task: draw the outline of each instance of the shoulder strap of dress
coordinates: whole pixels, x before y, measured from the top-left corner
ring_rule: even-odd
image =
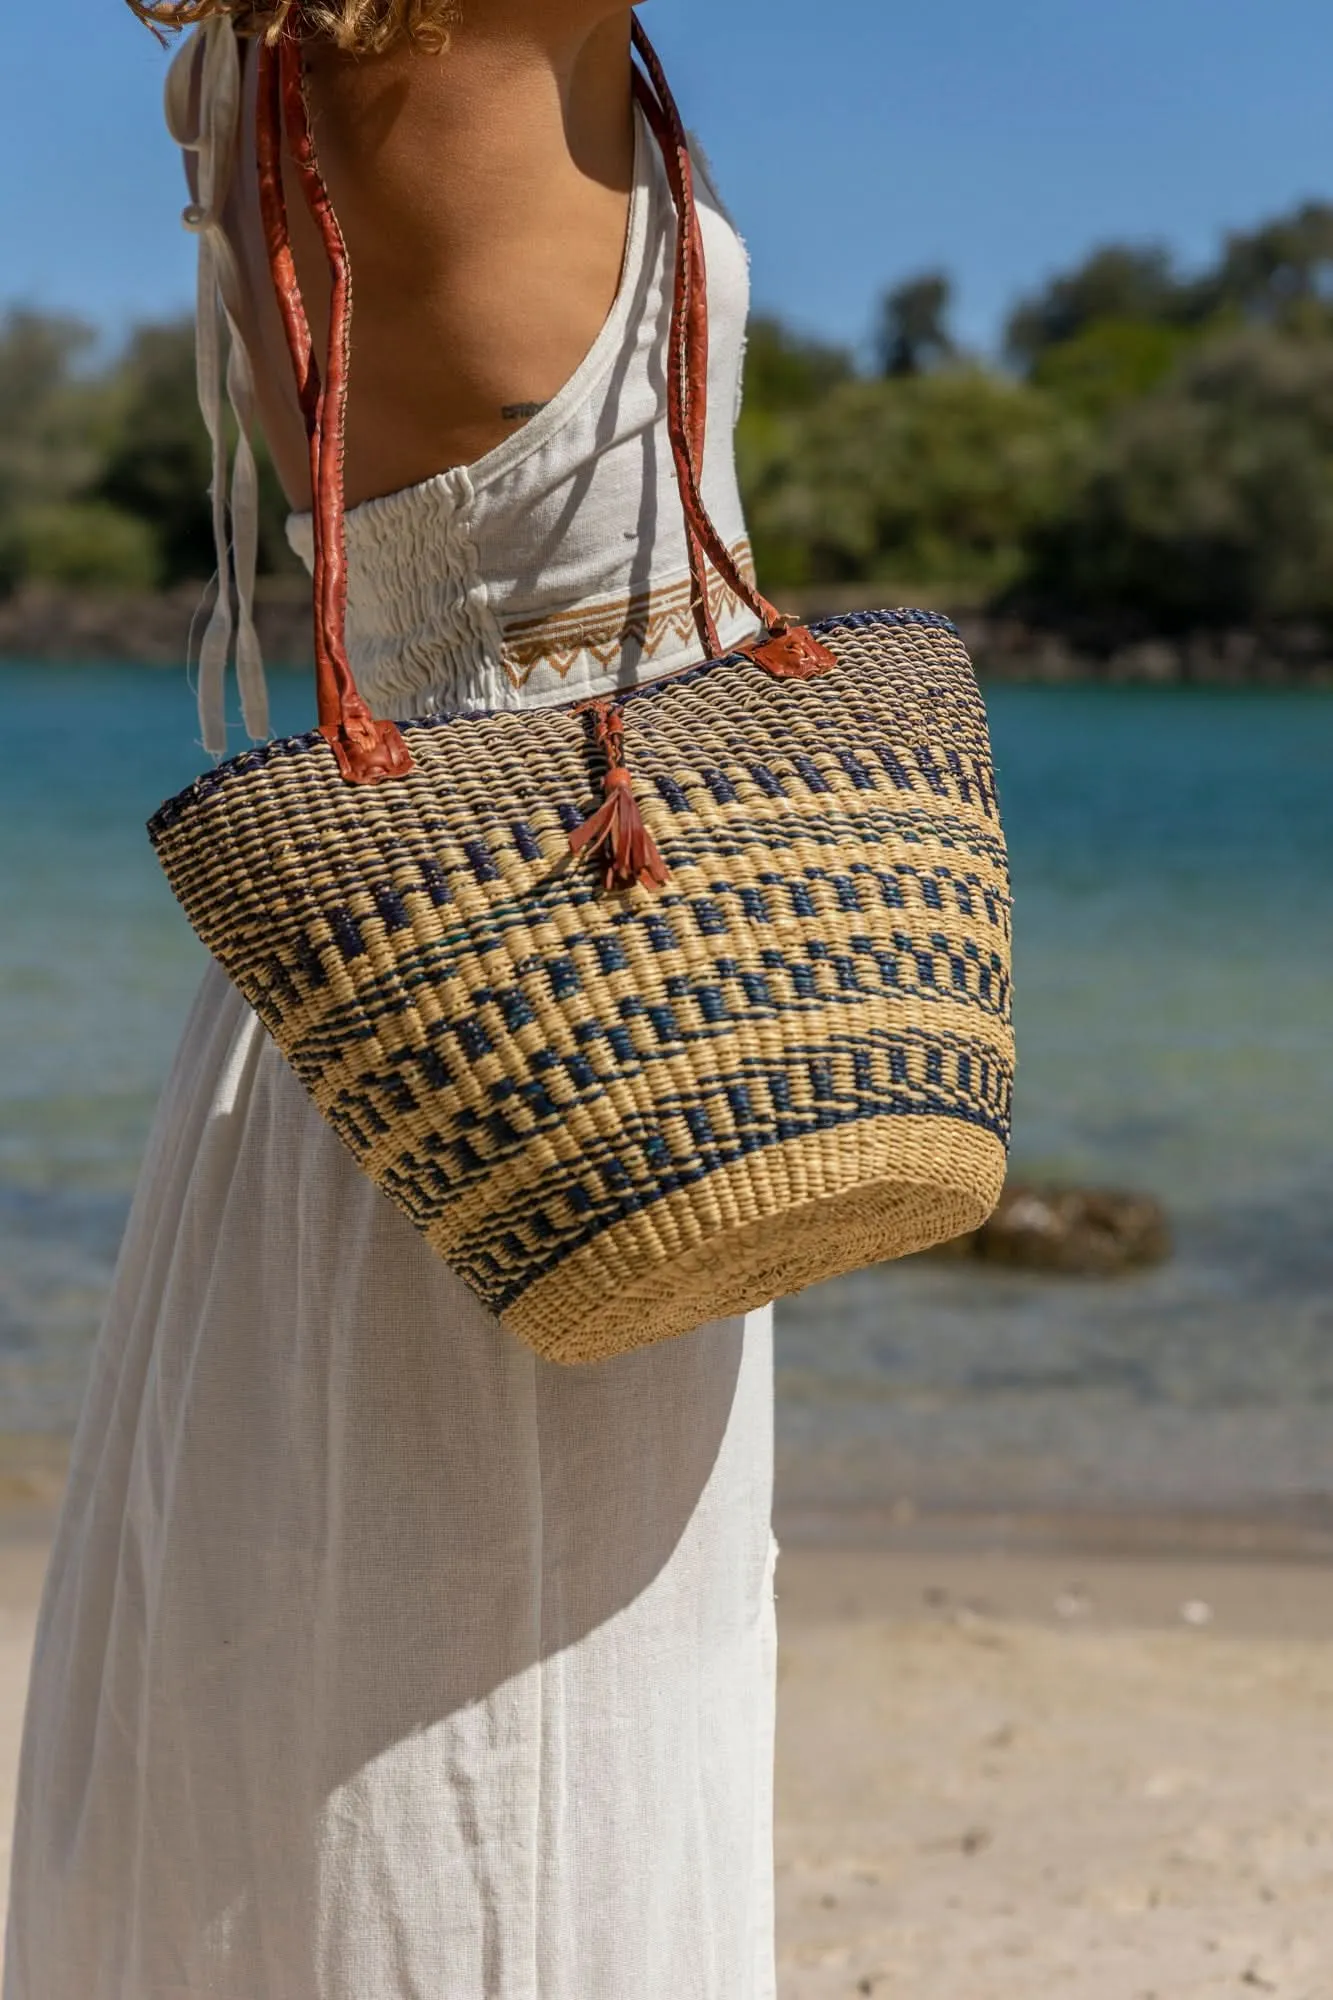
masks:
[[[183,210],[183,224],[197,236],[196,365],[199,404],[209,435],[212,458],[210,494],[217,567],[217,594],[199,652],[198,699],[203,746],[214,755],[226,754],[225,675],[234,635],[237,679],[246,731],[255,740],[270,734],[266,681],[253,613],[258,546],[258,479],[253,449],[255,375],[241,330],[241,282],[235,254],[222,219],[236,159],[241,117],[242,64],[233,19],[227,15],[212,18],[187,37],[170,66],[165,89],[166,123],[177,144],[195,156],[196,199]],[[222,394],[223,379],[238,433],[228,494],[228,444]],[[223,330],[228,341],[224,369]]]

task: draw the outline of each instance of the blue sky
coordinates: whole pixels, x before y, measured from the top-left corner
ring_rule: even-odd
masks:
[[[752,248],[756,301],[839,340],[861,338],[883,285],[926,266],[945,265],[957,279],[959,331],[978,346],[994,341],[1011,298],[1107,237],[1165,240],[1189,263],[1208,256],[1224,228],[1249,225],[1307,195],[1333,195],[1333,9],[1319,0],[839,0],[652,0],[644,15]],[[47,0],[11,8],[0,75],[0,301],[77,311],[119,334],[135,319],[189,307],[193,249],[179,226],[179,172],[158,111],[164,58],[121,0]]]

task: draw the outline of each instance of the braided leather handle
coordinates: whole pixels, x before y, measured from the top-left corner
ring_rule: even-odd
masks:
[[[636,91],[663,155],[677,216],[676,276],[668,369],[668,428],[686,522],[697,618],[707,651],[714,657],[721,651],[709,612],[701,552],[705,550],[716,571],[765,626],[766,638],[736,650],[746,651],[778,678],[809,678],[833,669],[837,659],[803,626],[788,621],[750,582],[715,528],[701,494],[708,369],[707,290],[702,237],[693,187],[693,170],[686,133],[662,66],[636,14],[632,22],[633,42],[644,68],[635,70]]]
[[[257,115],[257,160],[260,202],[271,272],[286,334],[310,450],[314,552],[314,627],[318,723],[349,782],[375,783],[412,769],[411,755],[396,725],[375,719],[355,685],[345,646],[346,580],[343,462],[351,299],[350,271],[343,237],[316,164],[305,98],[299,43],[286,36],[277,46],[261,46]],[[280,160],[284,121],[303,190],[322,235],[333,281],[328,362],[322,377],[317,364],[291,249]]]
[[[351,309],[351,277],[345,242],[318,166],[309,122],[299,38],[292,32],[261,48],[257,117],[257,177],[269,263],[291,355],[311,461],[316,676],[319,724],[349,782],[375,783],[410,770],[411,756],[396,725],[375,719],[355,686],[345,646],[347,576],[343,469]],[[643,67],[634,67],[634,90],[663,155],[678,222],[667,381],[669,438],[685,518],[695,620],[709,658],[722,651],[709,604],[705,558],[765,629],[766,636],[745,649],[777,676],[805,677],[831,668],[834,657],[805,630],[782,617],[742,571],[711,521],[701,491],[707,412],[708,340],[706,270],[688,144],[680,116],[653,48],[636,17],[632,37]],[[292,254],[281,168],[284,127],[298,179],[322,238],[332,281],[329,346],[325,369],[317,365]]]

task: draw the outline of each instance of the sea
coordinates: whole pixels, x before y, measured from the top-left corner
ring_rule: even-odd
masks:
[[[874,1538],[918,1525],[989,1522],[1012,1534],[1068,1531],[1310,1549],[1333,1546],[1333,695],[1327,692],[1003,685],[986,689],[1015,882],[1018,1061],[1014,1175],[1149,1192],[1166,1204],[1175,1252],[1160,1268],[1110,1279],[1038,1275],[927,1257],[871,1268],[781,1303],[777,1316],[778,1523],[796,1536]],[[166,887],[143,830],[150,810],[204,766],[185,675],[155,668],[0,664],[0,1435],[58,1440],[72,1430],[148,1127],[204,959]],[[278,731],[309,726],[310,682],[297,674],[274,677]]]

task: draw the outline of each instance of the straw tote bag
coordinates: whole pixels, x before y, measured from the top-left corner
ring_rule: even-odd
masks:
[[[802,628],[783,619],[749,584],[711,524],[699,495],[707,372],[705,275],[686,139],[659,66],[636,24],[635,91],[664,153],[678,218],[667,412],[706,662],[604,699],[535,710],[431,715],[399,726],[371,717],[346,662],[342,460],[349,316],[348,260],[310,143],[299,48],[291,39],[261,53],[259,157],[266,230],[311,447],[318,729],[233,756],[158,810],[149,833],[183,909],[360,1165],[505,1325],[552,1361],[586,1362],[681,1333],[854,1268],[921,1249],[980,1224],[997,1200],[1006,1164],[1012,1069],[1008,878],[982,700],[954,627],[929,611],[860,612]],[[279,168],[284,118],[296,171],[322,233],[333,276],[332,334],[325,368],[316,365],[290,253]],[[721,656],[707,607],[706,562],[755,610],[756,640]]]

